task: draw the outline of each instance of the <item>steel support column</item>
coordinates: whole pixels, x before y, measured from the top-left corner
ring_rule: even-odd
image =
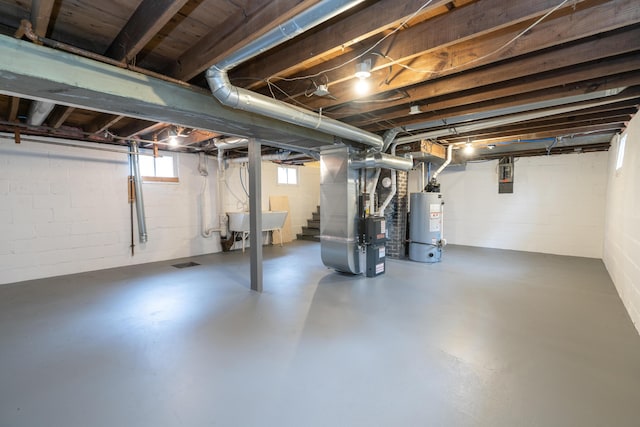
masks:
[[[262,292],[263,285],[262,256],[262,235],[261,180],[261,141],[254,139],[250,139],[248,146],[249,168],[249,194],[250,198],[249,202],[250,214],[250,259],[251,281],[251,289],[255,291]]]

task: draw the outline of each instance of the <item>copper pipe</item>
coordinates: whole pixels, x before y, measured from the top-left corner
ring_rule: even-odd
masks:
[[[23,19],[21,22],[20,28],[16,31],[15,36],[20,39],[23,35],[35,43],[40,43],[46,46],[71,53],[91,59],[152,77],[186,87],[192,87],[192,85],[180,80],[176,79],[145,69],[135,66],[98,54],[47,38],[39,36],[34,32],[30,21]]]

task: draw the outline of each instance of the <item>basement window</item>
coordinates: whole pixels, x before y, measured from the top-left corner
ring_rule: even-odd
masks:
[[[172,154],[167,154],[163,153],[160,157],[144,156],[139,156],[140,172],[142,176],[143,182],[179,182],[177,167],[177,157]]]
[[[277,172],[278,173],[277,178],[277,183],[287,185],[298,185],[298,172],[297,168],[289,167],[285,167],[279,166]]]
[[[627,136],[626,132],[619,140],[617,156],[616,165],[616,171],[618,171],[622,168],[623,164],[625,148]]]

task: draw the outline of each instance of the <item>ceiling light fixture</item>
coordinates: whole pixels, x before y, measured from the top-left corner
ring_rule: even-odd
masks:
[[[359,79],[366,79],[370,77],[371,75],[371,59],[367,59],[356,64],[356,71],[355,76]]]
[[[474,150],[474,148],[472,144],[471,143],[467,143],[465,145],[464,152],[466,155],[470,155],[473,154]]]
[[[409,114],[412,115],[418,114],[422,113],[422,112],[419,105],[411,105],[410,108]]]
[[[369,85],[367,80],[371,75],[371,59],[367,59],[356,64],[356,71],[355,76],[357,80],[354,87],[356,92],[360,95],[363,95],[367,93],[369,89]]]

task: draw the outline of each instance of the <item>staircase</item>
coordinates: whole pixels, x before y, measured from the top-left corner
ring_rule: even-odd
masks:
[[[298,240],[307,240],[311,241],[320,242],[320,206],[317,206],[316,212],[312,212],[312,218],[307,220],[307,226],[302,226],[302,233],[298,233],[296,236]]]

